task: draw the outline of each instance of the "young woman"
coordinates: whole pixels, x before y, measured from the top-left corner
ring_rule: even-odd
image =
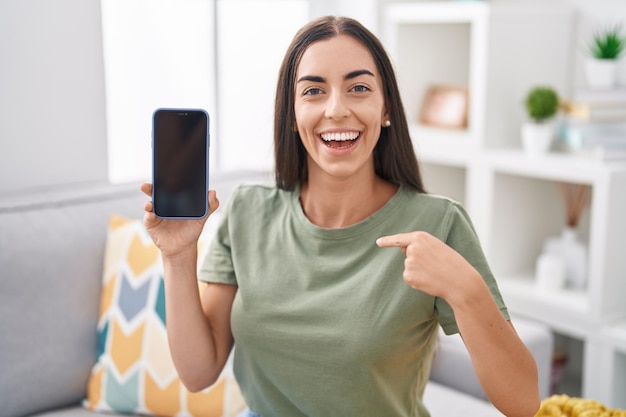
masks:
[[[307,417],[352,416],[429,416],[421,400],[429,373],[440,324],[446,333],[461,332],[486,395],[506,416],[533,416],[539,407],[536,366],[532,356],[516,334],[467,213],[457,202],[425,193],[391,63],[380,42],[359,23],[349,18],[321,17],[298,31],[280,68],[275,111],[275,186],[243,185],[233,193],[198,279],[209,283],[198,302],[196,243],[205,221],[164,221],[156,218],[148,201],[144,223],[162,253],[165,272],[168,333],[173,359],[182,380],[191,391],[206,388],[217,379],[235,343],[235,372],[252,416]],[[219,206],[215,191],[208,192],[212,212]],[[143,184],[143,190],[150,196],[151,184]]]

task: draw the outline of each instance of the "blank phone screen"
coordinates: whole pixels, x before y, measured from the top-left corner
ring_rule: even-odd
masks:
[[[153,114],[153,198],[154,212],[158,217],[167,218],[203,218],[207,212],[208,170],[209,122],[207,112],[200,110],[160,109]]]

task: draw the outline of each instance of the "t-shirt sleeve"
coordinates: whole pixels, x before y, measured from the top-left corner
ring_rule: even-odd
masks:
[[[465,258],[481,275],[487,284],[494,299],[500,310],[506,319],[510,319],[509,314],[492,272],[489,266],[481,246],[480,242],[470,218],[463,206],[454,202],[450,202],[448,214],[442,226],[448,229],[442,233],[446,237],[445,242]],[[446,334],[452,334],[460,332],[459,331],[453,311],[447,302],[441,298],[437,298],[435,302],[435,310],[441,326]]]
[[[231,254],[231,238],[230,234],[229,221],[232,217],[231,213],[233,205],[233,202],[236,198],[236,189],[227,204],[225,212],[221,217],[215,234],[213,239],[210,243],[209,248],[200,266],[198,273],[198,280],[210,283],[219,283],[237,285],[237,281]]]

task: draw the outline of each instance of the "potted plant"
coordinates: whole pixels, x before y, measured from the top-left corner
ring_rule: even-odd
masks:
[[[594,88],[601,88],[606,89],[614,87],[616,83],[619,60],[623,53],[626,46],[626,36],[622,35],[621,26],[616,25],[594,33],[589,48],[590,55],[585,62],[585,72],[589,85]]]
[[[536,86],[531,89],[527,95],[524,102],[529,120],[524,123],[521,130],[522,143],[525,150],[529,155],[533,156],[546,153],[550,148],[554,133],[554,126],[552,121],[558,110],[559,102],[559,96],[553,88],[545,86]]]

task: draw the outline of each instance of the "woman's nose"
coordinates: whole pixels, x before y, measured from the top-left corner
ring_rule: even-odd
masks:
[[[329,95],[327,102],[327,105],[325,113],[325,117],[338,120],[347,117],[350,113],[349,107],[347,106],[346,99],[340,92],[334,92]]]

